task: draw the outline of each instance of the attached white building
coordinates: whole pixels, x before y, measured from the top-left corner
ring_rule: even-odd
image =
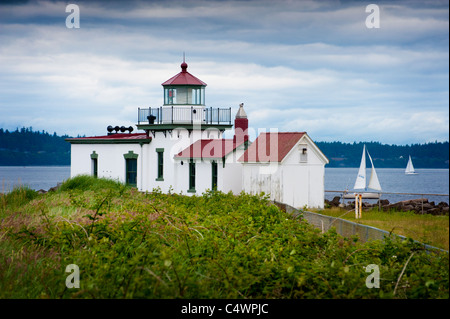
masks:
[[[304,206],[318,208],[324,208],[324,177],[325,171],[324,167],[329,161],[305,132],[279,132],[277,133],[261,133],[239,160],[243,166],[243,191],[252,194],[258,194],[262,192],[270,195],[270,199],[300,208]]]
[[[109,126],[107,135],[99,136],[67,139],[71,144],[71,177],[84,174],[115,179],[136,187],[142,191],[151,191],[158,187],[164,192],[170,191],[189,195],[202,193],[212,189],[239,194],[242,190],[250,193],[269,192],[272,199],[297,207],[324,207],[324,165],[329,161],[305,133],[278,133],[277,138],[273,139],[274,133],[265,133],[260,135],[253,144],[249,141],[247,116],[242,103],[234,119],[234,136],[231,140],[222,138],[224,131],[232,128],[231,108],[214,108],[205,106],[205,83],[187,72],[187,64],[183,62],[179,73],[162,84],[163,88],[164,104],[160,107],[139,108],[137,128],[143,133],[132,133],[133,128],[115,127]],[[273,142],[265,154],[258,156],[262,145],[266,146],[266,141]],[[298,154],[305,154],[306,149],[307,161]]]

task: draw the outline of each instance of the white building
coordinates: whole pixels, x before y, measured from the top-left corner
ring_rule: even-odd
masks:
[[[143,133],[132,133],[133,128],[117,127],[108,126],[108,135],[67,139],[71,144],[71,177],[84,174],[115,179],[136,187],[142,191],[150,191],[158,187],[164,192],[170,191],[189,195],[202,193],[209,189],[213,189],[238,194],[242,191],[253,193],[265,192],[271,194],[271,198],[294,206],[324,207],[324,165],[329,162],[305,133],[278,133],[278,139],[273,139],[272,147],[264,155],[258,156],[259,152],[266,141],[272,141],[272,134],[261,134],[252,145],[248,136],[248,120],[242,103],[234,119],[234,139],[223,139],[224,130],[232,128],[231,108],[212,108],[205,105],[205,83],[187,72],[187,64],[183,62],[179,73],[162,84],[163,88],[164,104],[156,108],[139,108],[137,128]],[[303,148],[307,150],[307,161],[299,160],[298,151],[304,152]],[[282,145],[289,146],[288,150]],[[269,155],[268,161],[264,156]]]
[[[238,159],[243,166],[243,188],[246,193],[257,194],[263,192],[270,195],[270,199],[297,207],[305,206],[319,208],[323,208],[324,202],[324,183],[325,171],[324,166],[329,161],[305,132],[280,132],[276,133],[261,133],[249,147],[247,151]]]

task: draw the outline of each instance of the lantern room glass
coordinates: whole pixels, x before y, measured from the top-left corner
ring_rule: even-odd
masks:
[[[190,86],[179,86],[175,87],[164,87],[164,105],[205,105],[205,88],[200,86],[196,87]]]

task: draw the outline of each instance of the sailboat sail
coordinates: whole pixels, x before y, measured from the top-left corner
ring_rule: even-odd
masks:
[[[366,169],[365,150],[365,144],[364,146],[361,161],[357,177],[355,182],[354,189],[364,189],[366,186]]]
[[[369,153],[367,153],[369,157],[372,166],[371,170],[371,174],[368,186],[368,188],[381,191],[381,186],[378,179],[377,174],[375,170],[373,162],[371,157]]]
[[[409,156],[409,158],[406,169],[405,170],[405,174],[415,174],[415,171],[414,167],[412,163],[411,156]]]
[[[342,198],[352,198],[357,195],[361,196],[362,198],[375,199],[379,199],[381,195],[381,186],[377,176],[373,162],[371,157],[368,151],[367,152],[372,166],[371,170],[371,174],[368,187],[366,187],[366,160],[365,158],[366,148],[364,144],[363,151],[361,161],[358,173],[353,190],[354,189],[357,190],[362,189],[366,190],[368,188],[379,191],[379,193],[371,192],[363,192],[359,194],[347,194],[345,190]]]
[[[363,151],[361,161],[357,177],[355,182],[354,189],[366,189],[366,161],[365,157],[366,149],[364,144]],[[372,168],[371,169],[371,174],[367,188],[380,191],[382,190],[375,169],[372,159],[368,151],[367,151],[371,164]]]

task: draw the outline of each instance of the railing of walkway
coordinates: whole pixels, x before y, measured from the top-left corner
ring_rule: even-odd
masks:
[[[384,240],[384,238],[394,236],[406,239],[406,237],[388,232],[374,227],[360,224],[339,218],[324,215],[312,212],[299,210],[289,205],[274,201],[274,204],[281,208],[283,210],[290,214],[297,215],[301,215],[304,219],[317,228],[324,232],[328,231],[330,228],[335,227],[337,233],[342,236],[347,237],[358,235],[360,241],[365,242],[372,240]],[[448,251],[430,245],[424,244],[425,249],[442,251],[448,253]]]

